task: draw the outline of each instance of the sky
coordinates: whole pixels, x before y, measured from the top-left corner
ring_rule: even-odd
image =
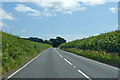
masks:
[[[108,0],[60,0],[56,1],[50,0],[25,0],[20,0],[20,2],[13,0],[14,2],[9,1],[11,0],[5,0],[5,1],[0,3],[1,7],[0,8],[0,28],[5,32],[22,37],[36,37],[44,39],[48,39],[57,37],[58,36],[65,38],[68,42],[71,41],[78,39],[86,38],[86,37],[99,35],[99,34],[107,32],[114,31],[118,29],[118,0],[109,0],[109,3]]]

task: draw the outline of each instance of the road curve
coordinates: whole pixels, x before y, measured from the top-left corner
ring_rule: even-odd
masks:
[[[61,50],[57,48],[50,48],[40,53],[37,57],[33,59],[21,68],[8,76],[6,77],[11,78],[78,78],[86,80],[100,79],[106,80],[104,79],[113,80],[118,80],[118,69],[114,67],[106,65],[102,63],[97,62],[93,60],[88,59],[74,54]]]

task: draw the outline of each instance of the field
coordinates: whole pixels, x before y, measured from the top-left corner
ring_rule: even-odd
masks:
[[[87,38],[86,38],[79,40],[74,41],[66,43],[60,45],[59,48],[60,48],[67,51],[83,56],[88,58],[92,59],[108,64],[115,66],[120,67],[119,63],[120,65],[120,31],[116,30],[116,31],[106,33],[98,35],[99,36],[94,36]]]
[[[7,33],[1,32],[2,36],[2,75],[3,75],[19,67],[25,62],[33,58],[38,54],[48,48],[53,47],[50,45],[36,42],[32,42],[28,40],[25,40],[15,36],[11,35]]]

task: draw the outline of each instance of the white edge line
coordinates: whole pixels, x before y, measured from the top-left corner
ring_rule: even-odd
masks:
[[[80,73],[89,80],[93,80],[89,78],[91,77],[89,77],[84,73],[80,70],[77,71]]]
[[[119,68],[105,64],[106,63],[102,63],[98,61],[96,61],[92,59],[88,58],[78,55],[75,54],[70,52],[65,51],[65,52],[70,53],[75,56],[83,58],[93,62],[95,62],[102,65],[112,68],[118,70],[120,70]],[[63,51],[63,50],[62,49],[62,51]]]
[[[8,79],[15,75],[17,73],[24,68],[29,64],[40,56],[43,52],[41,53],[37,56],[31,60],[22,67],[13,73],[9,76],[6,78]]]

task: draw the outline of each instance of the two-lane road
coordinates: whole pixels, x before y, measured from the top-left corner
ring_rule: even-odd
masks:
[[[103,64],[86,58],[64,51],[57,48],[50,48],[40,53],[37,57],[33,59],[21,68],[16,71],[12,74],[7,77],[10,78],[84,78],[86,80],[92,80],[94,78],[111,78],[118,78],[118,69],[114,67]]]

